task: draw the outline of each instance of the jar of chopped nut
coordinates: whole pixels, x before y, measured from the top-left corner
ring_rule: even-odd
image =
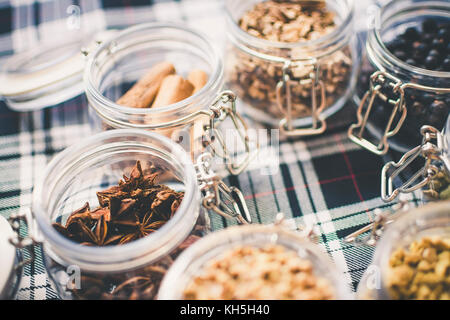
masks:
[[[445,300],[450,300],[450,200],[436,203],[430,203],[420,208],[405,212],[388,227],[378,244],[375,252],[373,261],[363,276],[358,286],[357,295],[359,299],[371,299],[434,300],[438,299]]]
[[[279,226],[248,225],[229,228],[225,230],[211,234],[195,244],[177,260],[165,278],[158,294],[160,299],[177,299],[242,300],[246,299],[257,300],[277,299],[308,300],[349,299],[351,296],[342,273],[324,252],[321,247],[296,233]]]
[[[229,42],[226,58],[226,79],[229,85],[239,96],[243,100],[244,110],[250,117],[271,127],[279,127],[285,135],[296,136],[313,135],[323,133],[326,128],[325,119],[343,106],[355,85],[357,64],[356,41],[353,28],[353,0],[315,1],[289,1],[278,0],[256,1],[226,0],[227,28]]]

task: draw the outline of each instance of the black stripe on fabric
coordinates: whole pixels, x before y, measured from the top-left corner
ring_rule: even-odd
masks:
[[[35,1],[33,5],[34,19],[34,25],[37,26],[40,24],[40,14],[41,6],[39,2],[40,1]]]
[[[21,157],[21,155],[17,153],[13,154],[11,154],[0,156],[0,161],[5,161],[13,159],[17,159]]]
[[[312,196],[311,191],[308,185],[307,180],[303,166],[301,161],[297,161],[298,166],[302,175],[303,181],[305,182],[306,188],[305,188],[309,199],[310,201],[313,212],[317,212]]]
[[[256,213],[256,218],[257,216],[258,223],[262,223],[262,222],[258,206],[258,204],[255,197],[252,197],[252,201],[253,201]],[[253,183],[252,176],[250,172],[247,172],[248,179],[250,184],[251,192],[251,194],[255,194],[254,184]],[[238,180],[237,177],[236,180]],[[241,190],[240,187],[239,189]]]
[[[295,189],[289,169],[287,165],[287,164],[282,163],[284,164],[280,164],[280,168],[282,176],[282,177],[288,198],[288,199],[293,216],[294,217],[300,217],[303,215],[299,204],[297,196],[295,192]]]
[[[152,5],[154,1],[150,0],[102,0],[102,5],[104,9],[113,8],[133,7],[136,6],[145,6]]]
[[[18,196],[20,195],[20,191],[19,189],[15,189],[15,190],[6,191],[2,192],[0,192],[0,198],[4,198]]]
[[[0,135],[2,135],[15,134],[19,132],[19,123],[20,113],[13,111],[7,107],[5,102],[4,101],[0,101]]]
[[[273,195],[274,200],[276,205],[277,211],[277,212],[281,212],[281,208],[279,203],[278,198],[276,195],[274,181],[273,183],[272,175],[269,175],[269,180],[271,187]],[[256,202],[256,199],[255,200]]]
[[[48,108],[44,110],[43,116],[44,118],[44,124],[45,142],[44,140],[45,146],[45,151],[44,151],[46,155],[51,155],[55,153],[55,150],[53,149],[52,142],[52,135],[50,134],[50,130],[52,126],[52,111]]]
[[[9,6],[5,6],[7,7],[0,8],[0,34],[7,33],[11,33],[12,31],[12,8]]]

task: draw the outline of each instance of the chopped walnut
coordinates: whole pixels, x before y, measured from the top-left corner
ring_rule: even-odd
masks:
[[[324,1],[264,1],[257,4],[244,14],[238,22],[240,28],[252,36],[274,42],[295,43],[308,42],[325,36],[336,30],[335,14],[327,9]],[[278,118],[284,117],[277,104],[277,96],[276,91],[277,83],[283,79],[283,64],[271,62],[249,54],[236,47],[232,47],[229,54],[227,63],[229,67],[227,71],[231,87],[244,100],[254,107]],[[347,45],[341,49],[332,51],[319,59],[319,79],[323,82],[326,92],[325,103],[327,107],[333,105],[345,92],[349,84],[352,64],[351,51]],[[304,82],[300,85],[300,81],[309,79],[314,70],[311,64],[307,65],[298,62],[288,70],[288,74],[296,84],[291,84],[292,96],[292,117],[306,117],[311,115],[312,87],[311,83]],[[277,49],[273,48],[261,49],[250,47],[261,53],[293,60],[321,56],[322,52],[309,52],[310,48],[296,47],[289,49]],[[284,90],[280,95],[285,96]]]

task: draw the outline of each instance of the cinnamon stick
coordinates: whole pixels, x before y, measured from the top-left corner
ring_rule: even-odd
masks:
[[[160,88],[158,93],[151,107],[154,108],[165,106],[178,102],[187,98],[191,96],[194,90],[194,86],[187,80],[178,75],[168,75],[163,81]]]
[[[150,106],[156,97],[164,79],[168,76],[175,73],[175,67],[170,62],[162,62],[155,65],[127,91],[122,97],[118,99],[116,103],[125,106],[137,108],[146,108]]]
[[[205,86],[204,85],[208,82],[208,75],[202,70],[197,69],[191,71],[188,76],[188,80],[194,85],[194,92],[192,93],[195,93]]]

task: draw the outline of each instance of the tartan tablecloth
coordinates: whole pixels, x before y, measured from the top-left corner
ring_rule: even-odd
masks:
[[[348,139],[346,133],[348,125],[354,118],[354,107],[350,104],[328,121],[330,127],[326,134],[315,138],[281,141],[278,173],[271,175],[262,175],[259,164],[252,164],[248,170],[236,177],[227,177],[227,182],[240,188],[244,194],[254,221],[261,223],[272,223],[277,212],[282,212],[298,224],[314,223],[320,235],[320,243],[343,270],[346,281],[354,289],[371,260],[374,248],[362,246],[356,247],[342,242],[343,237],[371,221],[374,209],[390,207],[380,200],[380,169],[388,159],[399,157],[392,152],[383,159],[359,148]],[[219,0],[150,1],[138,0],[0,0],[0,65],[12,54],[34,46],[40,41],[66,35],[56,30],[65,30],[68,14],[67,8],[72,4],[81,8],[81,26],[90,30],[109,28],[121,28],[134,24],[152,21],[181,21],[208,34],[219,47],[225,43],[223,2]],[[6,217],[24,207],[30,206],[33,184],[55,153],[89,135],[86,98],[82,95],[57,106],[34,112],[19,113],[9,110],[4,102],[0,101],[0,214]],[[26,266],[17,299],[54,299],[58,298],[48,278],[39,254],[35,262]],[[226,227],[228,222],[213,215],[212,223],[215,229]],[[360,13],[366,8],[369,0],[356,2]],[[410,195],[410,199],[415,203],[417,195]],[[363,15],[357,15],[360,20],[364,20]]]

